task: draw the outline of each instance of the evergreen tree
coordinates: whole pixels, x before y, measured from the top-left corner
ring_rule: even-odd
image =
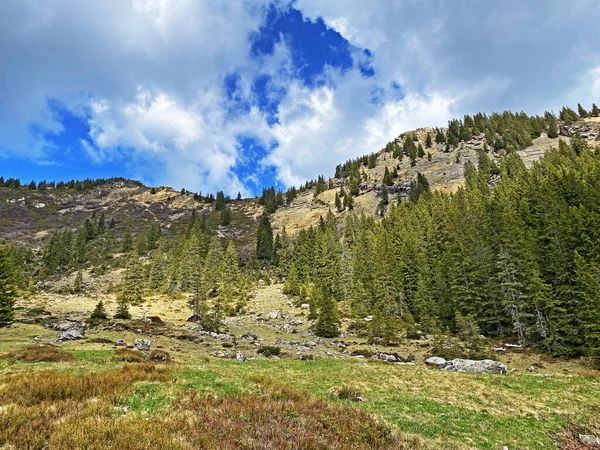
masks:
[[[139,304],[143,298],[143,290],[144,280],[142,267],[139,258],[135,256],[131,256],[127,263],[123,279],[121,290],[118,296],[118,298],[120,305],[135,304]],[[125,310],[126,308],[120,308],[120,310]]]
[[[269,218],[267,214],[263,213],[260,219],[258,227],[257,238],[257,251],[256,249],[257,258],[264,261],[268,261],[272,260],[273,254],[273,234]]]
[[[580,118],[585,118],[589,116],[588,112],[583,108],[581,104],[578,104],[578,114]]]
[[[322,337],[331,338],[339,336],[340,334],[339,328],[340,324],[339,314],[336,302],[331,296],[324,296],[321,302],[320,312],[316,323],[315,324],[315,335]]]
[[[12,323],[14,317],[13,308],[16,295],[16,282],[15,278],[16,270],[14,263],[8,252],[5,248],[0,247],[0,327],[5,327]]]
[[[426,144],[426,148],[432,148],[433,143],[432,141],[431,134],[429,133],[427,133]]]
[[[76,293],[81,293],[83,290],[83,276],[81,271],[78,271],[74,280],[73,287],[73,292]]]
[[[131,231],[127,228],[124,233],[122,241],[122,251],[123,253],[127,253],[133,250],[133,239],[131,233]]]
[[[335,197],[335,205],[336,209],[338,212],[342,212],[344,209],[342,203],[342,202],[340,199],[340,197],[337,191],[336,190]]]
[[[107,319],[107,316],[104,305],[102,301],[99,301],[90,316],[90,319],[96,319],[103,320]]]
[[[228,226],[231,224],[232,218],[232,211],[230,207],[229,206],[225,206],[221,211],[221,225],[224,226]]]
[[[593,117],[600,117],[600,108],[594,103],[592,106],[591,113],[590,115]]]

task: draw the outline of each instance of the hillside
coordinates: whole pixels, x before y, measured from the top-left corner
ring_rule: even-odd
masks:
[[[412,130],[393,139],[384,149],[337,166],[335,178],[319,178],[285,194],[272,190],[260,198],[232,200],[219,193],[213,197],[117,179],[53,185],[15,186],[15,180],[2,180],[0,191],[0,448],[249,449],[401,449],[598,448],[600,437],[600,237],[596,228],[600,217],[600,121],[595,118],[530,117],[507,113],[449,122],[449,128]],[[554,120],[557,137],[549,138]]]

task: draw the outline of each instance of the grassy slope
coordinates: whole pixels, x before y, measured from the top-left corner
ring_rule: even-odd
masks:
[[[367,413],[399,434],[401,442],[410,442],[409,448],[481,448],[494,449],[503,447],[537,449],[557,447],[561,443],[552,436],[568,429],[594,434],[600,432],[600,379],[597,372],[588,371],[581,362],[556,360],[531,353],[517,353],[498,356],[516,371],[504,376],[449,373],[425,367],[421,363],[428,350],[429,341],[406,341],[396,348],[385,349],[406,356],[411,353],[416,356],[417,366],[394,365],[374,360],[358,360],[324,344],[309,352],[320,360],[304,361],[296,359],[295,346],[283,347],[288,356],[278,360],[269,360],[256,354],[257,345],[238,338],[235,348],[224,348],[219,340],[206,338],[199,344],[180,340],[143,329],[135,330],[120,332],[113,330],[88,330],[88,337],[124,338],[130,343],[136,338],[152,339],[152,347],[170,351],[177,363],[170,366],[175,378],[162,381],[138,381],[109,401],[106,407],[121,412],[118,416],[128,420],[133,417],[177,419],[192,392],[203,398],[234,396],[238,398],[256,397],[256,401],[280,408],[281,386],[301,392],[302,402],[286,406],[299,418],[308,413],[304,408],[316,399],[323,399],[327,405],[349,404]],[[77,361],[28,363],[0,359],[0,398],[11,390],[9,381],[48,368],[63,374],[81,375],[116,371],[123,365],[113,359],[114,349],[111,344],[93,343],[85,340],[58,344],[75,356]],[[289,306],[287,298],[280,293],[280,285],[259,287],[246,315],[229,319],[228,332],[238,337],[248,331],[258,334],[262,344],[273,345],[278,338],[304,342],[313,339],[305,334],[307,323],[297,325],[298,333],[290,334],[267,325],[261,318],[265,312],[276,310],[287,312],[288,320],[272,319],[270,323],[283,323],[304,318],[305,311]],[[98,297],[59,296],[53,294],[20,301],[21,308],[43,307],[55,317],[79,319],[88,315]],[[29,346],[34,336],[41,335],[43,343],[56,337],[56,332],[34,324],[18,323],[7,329],[0,329],[0,352],[10,352]],[[169,330],[178,332],[189,314],[184,301],[156,297],[133,309],[134,316],[143,310],[149,315],[157,315],[170,324]],[[257,360],[244,363],[213,358],[209,355],[215,351],[241,351]],[[345,385],[357,391],[366,401],[358,403],[336,400],[334,390]],[[368,346],[362,339],[348,335],[344,338],[349,350],[365,347],[374,352],[383,348]],[[549,377],[532,376],[525,369],[534,362]],[[18,309],[18,317],[26,318],[26,309]],[[105,294],[109,309],[115,300]],[[169,428],[168,422],[154,426]],[[331,413],[327,409],[321,412],[326,416]],[[85,400],[78,400],[82,408]]]
[[[174,381],[139,382],[113,403],[131,415],[150,416],[155,415],[168,416],[178,403],[191,392],[210,397],[261,395],[266,388],[282,383],[310,395],[334,403],[348,403],[336,399],[333,394],[334,389],[343,385],[352,386],[362,394],[366,401],[354,405],[382,421],[403,436],[419,436],[423,446],[451,448],[477,448],[494,449],[503,447],[538,449],[555,448],[558,442],[551,437],[570,425],[589,432],[598,431],[598,413],[600,409],[600,379],[592,377],[563,377],[541,378],[524,375],[493,376],[442,372],[423,367],[394,366],[378,362],[328,360],[314,361],[265,361],[244,363],[212,361],[198,364],[173,365]],[[84,373],[117,370],[119,365],[111,361],[108,352],[81,352],[75,352],[78,362],[29,364],[19,363],[9,368],[3,360],[2,383],[11,375],[52,367],[62,373]]]

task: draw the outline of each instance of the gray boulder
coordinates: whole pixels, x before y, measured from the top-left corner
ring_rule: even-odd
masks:
[[[147,340],[143,340],[137,339],[134,342],[133,346],[138,350],[142,351],[146,351],[150,350],[151,345],[151,341]]]
[[[244,353],[240,352],[237,352],[236,354],[236,358],[238,361],[245,362],[247,359]]]
[[[580,434],[579,437],[580,442],[587,445],[600,445],[600,438],[597,437],[593,435],[584,435]]]
[[[74,326],[67,330],[60,333],[57,341],[65,341],[80,340],[85,338],[83,326]]]
[[[507,369],[506,365],[493,360],[480,360],[454,359],[447,365],[443,367],[443,370],[457,372],[487,373],[492,374],[501,374],[506,373]]]
[[[118,346],[127,347],[127,344],[125,340],[119,339],[114,342],[114,345],[120,347]]]
[[[429,357],[424,361],[425,365],[426,365],[438,368],[438,369],[442,369],[449,364],[450,364],[450,362],[441,357]]]

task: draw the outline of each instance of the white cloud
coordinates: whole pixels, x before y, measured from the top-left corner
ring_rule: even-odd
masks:
[[[240,181],[230,168],[247,159],[237,140],[238,135],[255,136],[268,148],[276,141],[278,145],[260,164],[276,166],[281,182],[296,185],[319,174],[330,174],[335,165],[349,158],[375,151],[401,132],[415,127],[444,125],[451,116],[508,108],[537,112],[567,103],[597,100],[600,95],[600,69],[597,65],[599,30],[595,23],[600,3],[589,0],[553,3],[534,0],[525,5],[519,0],[476,2],[469,0],[420,2],[412,0],[373,0],[366,9],[364,0],[298,0],[292,4],[313,22],[320,17],[358,49],[367,48],[373,52],[374,78],[364,78],[356,68],[342,74],[330,68],[323,75],[324,84],[311,88],[294,79],[292,55],[284,37],[271,55],[251,58],[249,37],[262,24],[268,0],[245,1],[175,0],[114,0],[81,2],[69,0],[9,0],[0,5],[0,57],[8,64],[0,73],[0,156],[23,156],[46,162],[53,136],[63,132],[63,124],[48,106],[49,97],[58,101],[73,113],[88,120],[91,134],[81,142],[81,153],[98,162],[127,155],[131,169],[143,180],[197,190],[248,193],[242,184],[254,177]],[[270,126],[251,87],[257,75],[269,75],[268,98],[278,106],[277,123]],[[239,76],[233,101],[226,98],[222,86],[224,75],[235,72]],[[364,62],[365,54],[354,51],[355,62]],[[404,97],[391,85],[399,82]]]
[[[338,73],[330,73],[335,89],[327,86],[311,89],[294,82],[279,108],[279,122],[271,128],[272,137],[280,144],[263,162],[277,166],[280,180],[287,185],[298,185],[307,179],[315,178],[320,173],[331,175],[336,165],[348,159],[378,150],[402,131],[424,126],[440,126],[446,123],[454,100],[439,92],[423,95],[412,93],[401,99],[388,98],[383,106],[369,102],[374,84],[366,83],[359,71],[355,70],[343,76]]]

